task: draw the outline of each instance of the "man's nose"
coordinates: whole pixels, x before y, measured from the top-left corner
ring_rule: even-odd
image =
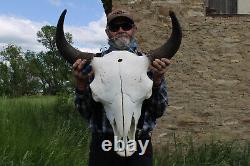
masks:
[[[122,27],[119,27],[118,31],[116,32],[125,32]]]

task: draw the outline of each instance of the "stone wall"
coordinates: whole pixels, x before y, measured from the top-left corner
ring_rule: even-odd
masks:
[[[134,15],[138,29],[137,39],[142,50],[147,51],[155,48],[161,44],[168,38],[171,31],[171,23],[168,14],[169,9],[174,10],[179,19],[183,30],[183,41],[180,49],[172,61],[171,67],[166,75],[169,93],[169,106],[166,113],[162,118],[158,120],[158,125],[154,135],[155,141],[165,142],[173,132],[180,136],[189,133],[197,139],[206,138],[213,136],[226,139],[238,138],[243,139],[250,139],[250,16],[236,16],[228,17],[222,16],[210,17],[206,16],[205,11],[204,1],[200,0],[142,0],[118,1],[114,2],[115,8],[124,8],[131,11]]]

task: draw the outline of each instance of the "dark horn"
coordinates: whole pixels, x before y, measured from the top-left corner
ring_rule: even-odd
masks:
[[[102,0],[103,6],[106,16],[108,16],[108,14],[112,12],[112,0]]]
[[[56,32],[56,44],[59,51],[62,57],[66,59],[70,64],[73,64],[76,60],[80,58],[81,59],[86,59],[87,61],[91,61],[95,54],[91,53],[88,53],[82,52],[76,49],[69,44],[66,39],[64,33],[63,24],[64,26],[64,20],[67,10],[65,9],[62,13],[58,21]]]
[[[172,24],[172,32],[171,36],[167,42],[160,47],[156,49],[149,52],[149,57],[152,61],[156,59],[167,58],[167,59],[171,59],[175,54],[178,50],[180,46],[182,38],[182,33],[180,25],[178,20],[174,12],[172,11],[170,11],[169,14],[171,18]]]

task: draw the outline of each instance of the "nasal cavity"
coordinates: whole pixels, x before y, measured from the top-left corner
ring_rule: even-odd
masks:
[[[122,59],[118,59],[118,62],[122,62]]]

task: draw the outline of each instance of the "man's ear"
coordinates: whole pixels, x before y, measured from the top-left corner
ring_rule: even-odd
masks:
[[[134,35],[137,31],[137,27],[138,26],[134,25],[133,29],[133,33]]]

